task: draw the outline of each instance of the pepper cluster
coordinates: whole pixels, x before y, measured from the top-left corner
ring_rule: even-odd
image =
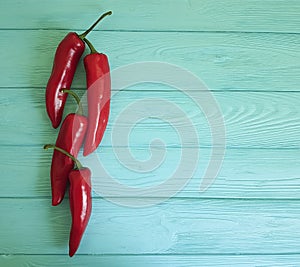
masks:
[[[54,149],[52,160],[50,176],[51,177],[52,205],[56,206],[60,204],[64,197],[68,184],[70,184],[69,193],[70,208],[72,217],[72,222],[69,243],[69,256],[71,257],[76,253],[90,217],[92,208],[91,189],[91,172],[89,168],[85,167],[78,161],[77,157],[81,147],[84,143],[83,155],[86,156],[96,150],[101,141],[107,125],[109,115],[110,105],[111,85],[109,64],[107,56],[102,53],[98,53],[90,42],[86,38],[87,34],[105,17],[112,14],[111,10],[100,16],[96,22],[84,33],[79,35],[74,32],[70,32],[66,36],[59,44],[56,50],[53,65],[52,72],[46,88],[46,107],[48,115],[54,128],[58,128],[62,120],[64,109],[68,94],[71,94],[76,100],[78,104],[78,111],[67,115],[61,125],[55,145],[51,144],[44,145],[44,149],[50,148]],[[84,59],[84,65],[86,73],[88,113],[87,117],[83,115],[83,110],[80,99],[76,93],[70,90],[77,66],[85,48],[86,43],[90,49],[90,53]]]

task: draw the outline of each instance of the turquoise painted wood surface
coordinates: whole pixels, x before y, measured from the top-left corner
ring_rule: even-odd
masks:
[[[250,33],[240,33],[224,32],[220,33],[210,32],[142,32],[130,31],[122,32],[116,31],[101,32],[97,31],[90,34],[90,38],[97,47],[109,55],[112,69],[139,61],[162,61],[178,65],[189,70],[197,75],[213,90],[289,91],[298,91],[300,82],[299,73],[300,69],[299,62],[300,38],[298,34]],[[49,77],[49,70],[52,66],[52,61],[58,40],[62,39],[68,30],[44,30],[0,30],[1,38],[0,49],[7,52],[3,54],[3,62],[10,61],[15,70],[14,83],[11,82],[12,76],[11,69],[4,64],[0,66],[2,76],[0,87],[26,87],[42,89]],[[85,82],[83,64],[81,63],[74,81],[74,88],[84,88]],[[189,84],[188,90],[199,90]],[[22,50],[18,49],[21,42]],[[12,59],[11,54],[16,54]],[[162,89],[158,86],[157,90]]]
[[[299,215],[300,201],[265,200],[217,199],[206,200],[202,199],[176,199],[148,208],[127,208],[110,203],[105,200],[99,199],[93,201],[93,214],[79,250],[78,254],[119,254],[126,255],[169,254],[199,255],[210,254],[271,254],[277,251],[284,254],[294,254],[299,252],[297,245],[300,241],[300,234],[297,230],[300,222]],[[17,254],[67,254],[68,250],[66,245],[69,233],[68,225],[70,224],[69,203],[65,200],[60,208],[48,206],[50,199],[26,199],[21,200],[7,199],[1,201],[1,209],[6,215],[7,225],[1,236],[7,241],[1,244],[1,251],[8,253],[12,251]],[[24,229],[34,228],[34,234]]]
[[[299,120],[300,112],[298,104],[300,100],[300,92],[287,93],[283,92],[217,92],[213,93],[223,113],[227,134],[226,141],[227,147],[250,148],[299,148],[299,135],[300,127]],[[2,98],[1,113],[3,117],[3,128],[0,134],[0,141],[7,145],[16,145],[21,143],[25,145],[42,145],[47,141],[55,141],[57,131],[52,129],[46,115],[44,104],[44,91],[40,89],[26,89],[22,88],[5,90],[6,94]],[[177,105],[185,112],[196,128],[200,138],[198,146],[207,147],[211,146],[209,126],[204,113],[183,93],[179,91],[171,91],[143,90],[144,87],[140,87],[141,91],[123,91],[114,96],[112,100],[112,109],[107,134],[104,138],[102,146],[112,146],[111,134],[115,126],[115,121],[125,108],[132,113],[143,115],[147,112],[146,107],[138,106],[127,108],[132,102],[133,94],[136,101],[150,98],[157,98],[167,101],[171,98],[173,103]],[[168,124],[158,120],[154,120],[149,117],[137,124],[129,139],[131,147],[147,147],[153,138],[157,136],[163,140],[167,146],[177,147],[198,145],[189,140],[183,145],[178,135]],[[176,114],[170,114],[170,118],[173,122],[173,126],[177,128],[179,132],[189,134],[186,129],[188,122],[183,118],[176,118]],[[125,129],[134,123],[130,118],[125,118],[121,123],[120,127]],[[65,113],[75,111],[76,105],[73,100],[69,99],[69,105]],[[17,132],[13,131],[16,126],[15,116],[22,120]],[[206,98],[206,93],[199,92],[198,95],[200,99]],[[118,146],[128,146],[125,142],[118,141]],[[85,95],[82,91],[78,95]],[[14,105],[19,106],[17,110]],[[16,94],[20,97],[15,98]]]
[[[100,11],[110,9],[114,10],[117,16],[113,20],[105,22],[102,29],[112,31],[133,31],[212,31],[266,32],[299,33],[299,14],[300,3],[296,0],[268,0],[264,1],[254,0],[231,0],[227,1],[193,0],[154,0],[141,2],[137,0],[131,0],[123,3],[118,0],[105,0],[98,2],[93,0],[79,1],[66,0],[64,1],[55,0],[43,2],[36,0],[28,0],[27,3],[28,8],[24,9],[23,3],[19,1],[5,1],[2,5],[0,20],[1,25],[7,29],[83,29],[99,9]],[[18,18],[17,20],[10,14],[15,14]]]
[[[298,266],[300,261],[300,158],[300,86],[300,2],[295,0],[255,0],[201,1],[191,0],[109,1],[33,0],[25,1],[1,1],[0,16],[1,51],[0,78],[0,166],[2,174],[0,193],[0,266],[220,266]],[[99,13],[110,9],[114,10],[114,16],[104,21],[90,36],[96,47],[107,53],[113,70],[126,64],[141,61],[160,61],[179,65],[200,77],[211,90],[223,114],[226,130],[226,154],[221,171],[212,186],[205,192],[198,191],[212,148],[209,125],[203,112],[182,92],[161,84],[145,83],[126,88],[113,97],[110,121],[102,145],[97,151],[100,160],[113,177],[126,186],[143,187],[158,185],[169,178],[180,160],[181,150],[200,153],[199,162],[191,178],[188,167],[173,181],[174,185],[182,179],[189,181],[185,187],[172,198],[162,203],[144,208],[133,208],[116,205],[114,201],[154,201],[150,198],[143,199],[133,194],[127,199],[120,198],[121,191],[115,190],[111,183],[102,182],[100,174],[93,177],[93,184],[111,192],[112,202],[93,191],[93,214],[77,256],[71,259],[67,255],[70,216],[67,196],[60,207],[51,207],[49,176],[51,153],[42,150],[42,144],[55,141],[57,130],[51,129],[44,107],[44,88],[49,76],[56,45],[68,31],[83,31]],[[163,99],[178,105],[192,122],[199,136],[199,142],[181,142],[180,133],[187,133],[186,119],[170,114],[173,126],[149,116],[135,126],[129,136],[129,143],[111,140],[115,122],[122,110],[138,100],[150,98]],[[139,172],[143,162],[151,157],[149,145],[154,138],[160,138],[165,144],[153,146],[151,151],[165,156],[158,168],[148,172]],[[80,95],[84,94],[85,79],[83,66],[80,62],[73,86]],[[138,161],[129,168],[123,165],[115,151],[124,156],[128,148]],[[162,198],[170,196],[171,188],[162,190],[158,188],[155,194]],[[187,82],[188,91],[197,92],[199,97],[205,98],[205,93]],[[122,130],[133,124],[128,116],[119,124]],[[142,116],[147,109],[133,107],[132,113]],[[77,108],[70,98],[65,114]],[[118,90],[113,77],[113,91]]]

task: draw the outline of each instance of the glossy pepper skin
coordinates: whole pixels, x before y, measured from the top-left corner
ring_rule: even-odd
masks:
[[[104,134],[108,121],[110,109],[111,86],[110,71],[108,59],[106,55],[101,53],[94,52],[84,57],[84,65],[86,73],[87,90],[88,110],[88,127],[84,147],[83,155],[86,156],[96,150],[100,143]]]
[[[61,148],[73,155],[77,157],[78,153],[83,142],[87,127],[87,118],[78,114],[70,113],[66,117],[61,126],[56,142],[56,146]],[[74,168],[74,164],[73,160],[59,151],[54,150],[52,160],[51,169],[51,173],[52,203],[53,206],[60,204],[64,197],[67,185],[69,175],[70,171]]]
[[[70,206],[72,218],[72,224],[70,233],[69,244],[69,256],[72,257],[76,252],[79,246],[84,232],[88,223],[91,213],[92,208],[91,189],[91,172],[88,168],[84,168],[76,169],[72,170],[69,174],[69,178],[70,186],[69,194]]]
[[[57,48],[56,51],[51,75],[48,81],[46,89],[46,105],[47,113],[51,121],[53,127],[56,128],[60,125],[62,118],[65,104],[68,94],[63,93],[61,90],[63,88],[69,88],[71,87],[76,68],[85,48],[85,44],[83,40],[74,32],[69,32],[66,36],[60,43]]]
[[[61,90],[63,88],[70,88],[79,60],[83,53],[85,48],[85,44],[83,40],[103,18],[112,14],[112,12],[108,11],[100,16],[85,32],[79,35],[77,33],[73,32],[68,33],[65,38],[61,41],[56,50],[51,76],[50,77],[46,89],[46,107],[48,115],[51,121],[54,128],[57,128],[60,124],[62,117],[65,103],[67,98],[67,94],[62,93]]]

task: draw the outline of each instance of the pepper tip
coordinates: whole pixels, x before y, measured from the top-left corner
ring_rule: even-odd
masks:
[[[89,149],[84,149],[83,152],[83,156],[85,157],[92,153],[95,149],[87,150]]]
[[[75,255],[76,251],[77,250],[71,247],[69,247],[69,257],[73,257]]]
[[[52,199],[52,206],[57,206],[62,202],[62,198],[58,198],[60,199]]]
[[[55,122],[53,121],[52,123],[52,127],[55,129],[57,129],[59,126],[60,122]]]

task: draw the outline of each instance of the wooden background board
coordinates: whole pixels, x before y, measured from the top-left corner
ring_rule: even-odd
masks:
[[[108,54],[113,69],[129,64],[141,61],[160,61],[175,64],[192,72],[205,82],[211,90],[265,91],[299,91],[300,77],[299,78],[300,66],[299,60],[300,38],[298,34],[255,33],[209,32],[202,33],[180,32],[98,32],[90,33],[89,38],[100,51]],[[68,30],[48,30],[44,29],[32,30],[0,30],[1,38],[0,48],[3,52],[2,60],[0,64],[1,78],[0,87],[28,87],[42,90],[47,82],[52,65],[52,60],[58,41],[64,37]],[[73,83],[75,88],[85,88],[85,76],[82,62],[81,62]],[[200,90],[188,83],[187,90]],[[13,67],[14,71],[8,66],[8,62]]]
[[[298,199],[300,191],[299,158],[298,149],[228,149],[219,175],[210,189],[205,192],[198,192],[209,157],[210,149],[200,149],[199,163],[193,177],[188,176],[190,170],[184,169],[181,176],[173,180],[174,186],[179,179],[184,179],[188,184],[176,195],[180,197],[201,198],[216,198],[287,199]],[[49,174],[50,170],[49,162],[53,153],[43,151],[42,147],[24,146],[26,147],[8,146],[2,150],[6,153],[0,156],[0,165],[4,179],[0,188],[0,197],[29,198],[33,196],[45,198],[50,198]],[[97,155],[108,173],[122,184],[139,187],[154,186],[171,178],[173,166],[177,167],[179,163],[180,148],[166,148],[166,160],[158,167],[151,172],[141,173],[127,168],[118,161],[112,147],[100,148]],[[122,193],[114,190],[111,184],[102,180],[99,174],[94,174],[93,179],[93,185],[103,188],[108,192],[112,192],[111,196],[117,196]],[[141,160],[149,157],[150,151],[146,148],[131,148],[134,157]],[[158,192],[160,196],[165,197],[169,195],[171,190],[167,188]],[[28,155],[21,162],[15,157],[19,153]],[[101,197],[98,192],[94,192],[95,199]],[[158,149],[162,154],[164,149]]]
[[[0,33],[1,37],[0,86],[0,166],[2,174],[0,193],[0,266],[198,266],[298,266],[300,261],[300,156],[300,2],[296,0],[212,0],[152,0],[148,1],[94,0],[78,1],[64,0],[30,1],[6,0],[0,3]],[[52,151],[42,151],[43,144],[55,141],[58,131],[51,128],[45,111],[44,98],[45,86],[51,70],[53,57],[57,44],[68,31],[82,32],[99,14],[110,9],[115,13],[88,36],[98,50],[108,54],[112,71],[113,92],[119,91],[115,69],[132,63],[154,61],[174,64],[196,75],[203,81],[218,104],[224,120],[226,132],[226,150],[222,168],[211,187],[206,192],[200,192],[199,188],[209,161],[211,150],[217,147],[217,153],[222,154],[222,148],[212,143],[210,127],[206,116],[189,95],[194,92],[201,99],[206,99],[208,93],[186,80],[186,93],[169,86],[157,83],[143,83],[128,87],[113,95],[109,124],[102,143],[95,155],[114,179],[128,187],[144,188],[155,185],[155,196],[167,198],[172,194],[172,188],[161,188],[160,184],[170,178],[175,168],[180,165],[182,151],[187,151],[192,155],[199,151],[199,160],[192,177],[188,165],[173,182],[174,186],[183,180],[187,183],[175,196],[159,204],[151,205],[155,198],[137,198],[135,194],[125,197],[99,174],[93,175],[93,186],[110,193],[102,196],[97,189],[93,193],[93,213],[78,253],[72,260],[67,255],[70,216],[67,196],[60,207],[51,207],[49,175]],[[184,118],[170,112],[171,125],[152,114],[153,110],[165,112],[164,105],[153,103],[153,109],[133,104],[146,99],[157,99],[179,106],[184,113]],[[85,94],[85,74],[81,61],[72,86],[81,97]],[[151,158],[151,151],[162,157],[162,161],[147,172],[142,172],[143,164]],[[115,129],[124,130],[132,129],[127,142],[112,138]],[[195,128],[199,143],[191,138],[182,143],[181,135],[189,136],[187,117]],[[119,160],[129,151],[136,160],[128,166]],[[76,104],[69,98],[65,114],[76,111]],[[138,124],[127,115],[117,124],[117,118],[128,113],[143,119]],[[128,207],[128,203],[150,203],[148,207],[138,208]],[[152,141],[157,138],[164,142],[159,144],[149,147]],[[79,157],[88,165],[91,159]]]
[[[22,1],[5,1],[2,5],[0,16],[0,23],[3,28],[10,29],[85,29],[93,19],[92,18],[97,13],[108,10],[112,10],[115,14],[115,18],[107,21],[100,28],[104,30],[119,31],[212,31],[264,32],[299,33],[299,13],[300,3],[296,0],[268,0],[264,1],[254,0],[231,0],[227,1],[219,0],[212,1],[208,0],[154,0],[143,2],[136,0],[131,0],[124,3],[119,0],[105,0],[98,2],[93,0],[79,1],[66,0],[64,1],[55,0],[44,2],[37,0],[28,0],[25,8]]]

